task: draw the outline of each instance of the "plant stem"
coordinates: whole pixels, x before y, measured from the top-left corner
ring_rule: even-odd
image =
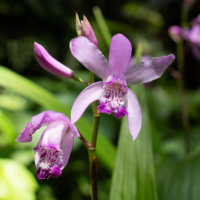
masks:
[[[90,168],[90,183],[91,199],[93,200],[97,200],[98,198],[97,180],[97,162],[96,147],[96,143],[98,130],[100,117],[100,113],[98,111],[97,107],[97,103],[96,101],[92,103],[93,111],[93,131],[92,136],[91,145],[88,149],[89,154]],[[94,83],[94,73],[92,72],[90,72],[90,84]]]
[[[90,148],[91,146],[91,144],[84,138],[80,132],[79,130],[80,138],[80,139],[87,148]]]
[[[190,151],[189,136],[189,122],[188,111],[186,97],[185,93],[183,77],[184,77],[184,57],[183,46],[183,42],[181,39],[181,41],[177,43],[177,55],[178,69],[181,75],[179,79],[177,79],[178,81],[178,85],[180,92],[181,104],[182,114],[182,118],[184,131],[185,149],[185,154],[187,157]]]
[[[91,84],[90,83],[81,79],[82,78],[79,78],[74,75],[70,78],[74,79],[74,80],[87,85],[87,86]]]

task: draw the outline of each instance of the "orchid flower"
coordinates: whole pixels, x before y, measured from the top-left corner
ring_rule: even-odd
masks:
[[[179,42],[181,39],[182,38],[190,42],[191,46],[191,50],[192,52],[194,57],[199,61],[200,61],[200,16],[199,14],[196,18],[191,21],[192,25],[192,28],[190,29],[187,27],[182,28],[176,25],[171,26],[168,31],[171,37],[175,42]]]
[[[99,76],[103,80],[92,84],[83,90],[76,99],[71,110],[71,120],[74,125],[82,115],[88,105],[97,100],[99,100],[100,104],[97,109],[101,112],[108,113],[108,114],[113,113],[117,118],[121,118],[123,116],[128,115],[129,130],[134,141],[136,138],[141,128],[142,120],[141,109],[136,96],[127,86],[130,85],[139,84],[149,82],[160,77],[168,66],[174,59],[174,55],[170,54],[170,55],[157,58],[151,58],[144,60],[138,64],[131,66],[129,64],[132,52],[132,46],[129,40],[121,34],[118,34],[112,37],[109,55],[109,63],[100,50],[85,37],[81,36],[74,39],[70,42],[70,48],[72,55],[82,63],[86,68]]]
[[[21,133],[16,140],[18,142],[32,142],[32,136],[36,130],[40,129],[40,127],[44,125],[48,125],[42,134],[38,143],[34,149],[35,153],[35,163],[37,170],[37,177],[39,180],[45,178],[48,174],[48,178],[53,177],[57,178],[62,172],[62,171],[67,164],[70,156],[73,144],[74,137],[81,137],[77,129],[63,113],[59,113],[52,111],[45,111],[33,117],[32,118],[31,122],[27,123],[25,127]]]

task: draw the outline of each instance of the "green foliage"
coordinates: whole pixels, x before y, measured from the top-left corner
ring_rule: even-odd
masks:
[[[175,200],[179,199],[184,200],[198,200],[200,195],[199,184],[200,186],[200,178],[199,180],[200,174],[200,155],[197,155],[175,164],[166,164],[162,166],[158,166],[157,169],[157,181],[158,195],[160,200]]]
[[[0,137],[0,146],[2,146],[13,145],[16,136],[15,125],[6,113],[0,110],[0,134],[1,132]]]
[[[24,166],[19,163],[12,160],[6,159],[0,159],[0,199],[7,200],[34,200],[36,199],[35,194],[35,192],[38,187],[37,181],[34,177]]]
[[[110,47],[111,37],[112,37],[109,29],[106,24],[105,20],[99,7],[97,6],[96,5],[93,9],[93,12],[97,21],[99,27],[106,43],[108,47]]]
[[[122,125],[120,131],[120,136],[118,144],[116,161],[114,170],[112,178],[112,183],[110,196],[110,200],[156,200],[157,198],[155,183],[154,165],[153,158],[151,141],[151,137],[149,121],[149,117],[146,98],[145,91],[142,85],[132,86],[131,88],[136,95],[140,103],[142,111],[142,127],[140,132],[138,136],[135,141],[133,141],[128,128],[128,118],[127,116],[122,119]]]

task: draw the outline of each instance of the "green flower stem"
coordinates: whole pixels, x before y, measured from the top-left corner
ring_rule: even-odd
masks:
[[[189,121],[188,110],[186,98],[184,86],[184,80],[183,82],[184,72],[184,55],[183,46],[183,42],[181,39],[181,41],[177,43],[177,55],[178,69],[181,75],[179,79],[177,79],[178,81],[178,85],[180,92],[181,105],[182,113],[182,118],[184,131],[185,149],[185,153],[186,157],[188,155],[190,151],[189,134]]]
[[[79,136],[80,139],[87,148],[90,148],[91,146],[91,144],[84,138],[80,132],[79,130],[80,138]]]
[[[74,79],[74,80],[87,85],[87,86],[91,84],[90,83],[81,79],[82,78],[79,78],[74,75],[70,78]]]
[[[97,200],[98,198],[97,180],[97,162],[96,147],[96,143],[98,130],[100,117],[100,113],[98,111],[97,107],[97,103],[96,101],[92,103],[93,111],[93,131],[92,136],[91,145],[88,149],[89,154],[90,168],[90,183],[91,199],[93,200]],[[90,84],[94,83],[94,73],[92,72],[90,72]]]

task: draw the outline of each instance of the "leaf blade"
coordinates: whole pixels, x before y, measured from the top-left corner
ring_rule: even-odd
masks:
[[[131,88],[138,98],[141,106],[142,112],[142,128],[138,136],[134,142],[132,139],[128,129],[128,120],[127,116],[123,118],[120,133],[120,137],[117,152],[115,167],[113,173],[111,191],[110,196],[110,200],[144,200],[148,199],[152,200],[156,200],[157,196],[155,184],[155,179],[153,161],[153,156],[152,151],[150,130],[149,123],[147,105],[146,100],[145,91],[142,85],[131,87]],[[118,174],[123,174],[119,180]],[[120,188],[120,184],[124,186]]]

